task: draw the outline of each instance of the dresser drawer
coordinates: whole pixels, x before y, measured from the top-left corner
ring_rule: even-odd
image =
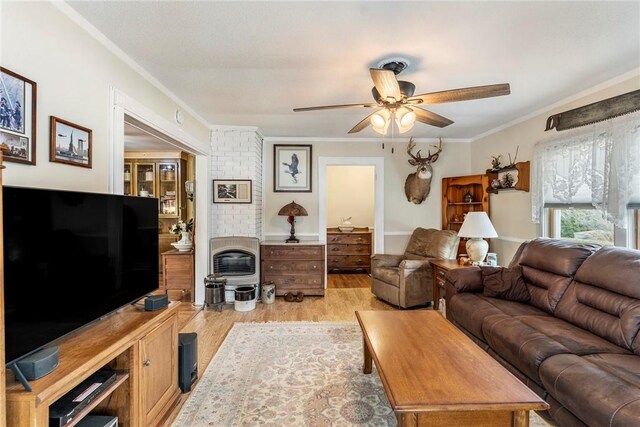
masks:
[[[336,243],[339,244],[371,244],[371,234],[366,234],[327,234],[327,243],[330,244]]]
[[[286,261],[282,260],[263,260],[263,274],[268,274],[272,273],[277,274],[293,274],[298,273],[302,274],[309,273],[322,272],[324,268],[324,262],[320,260],[313,261],[303,260]]]
[[[370,256],[365,256],[359,255],[355,256],[333,255],[329,255],[327,260],[327,264],[329,268],[346,268],[351,267],[356,268],[360,267],[363,268],[370,268]]]
[[[309,295],[324,295],[324,291],[323,274],[315,274],[279,275],[265,274],[263,280],[268,281],[272,281],[276,287],[276,295],[281,296],[289,292],[296,292],[300,291]]]
[[[296,244],[291,244],[291,247],[286,246],[274,245],[275,246],[263,245],[261,248],[261,255],[263,260],[275,259],[296,260],[302,259],[313,260],[322,260],[324,257],[323,250],[323,246],[292,246]]]
[[[370,245],[350,244],[333,244],[328,247],[328,256],[337,255],[370,255]]]

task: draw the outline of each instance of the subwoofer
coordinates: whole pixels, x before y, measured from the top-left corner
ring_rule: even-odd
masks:
[[[179,333],[179,386],[183,394],[190,391],[193,384],[198,377],[197,354],[197,333]]]

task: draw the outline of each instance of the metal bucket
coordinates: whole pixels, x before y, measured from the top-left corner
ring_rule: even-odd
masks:
[[[256,303],[256,288],[253,286],[242,286],[235,289],[235,298],[234,307],[236,311],[251,311],[255,309]]]
[[[208,306],[213,305],[220,312],[225,303],[225,287],[227,279],[219,277],[215,275],[209,275],[204,279],[205,289],[205,304],[208,308]]]

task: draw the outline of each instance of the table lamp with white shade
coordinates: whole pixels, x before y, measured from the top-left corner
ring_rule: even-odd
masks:
[[[498,237],[497,233],[492,224],[486,212],[483,211],[479,212],[468,212],[465,217],[464,221],[457,235],[462,238],[469,238],[466,243],[466,248],[470,261],[477,263],[482,262],[486,257],[488,250],[488,243],[482,238],[494,238]]]

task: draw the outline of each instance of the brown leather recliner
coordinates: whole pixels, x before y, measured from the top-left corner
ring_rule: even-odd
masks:
[[[395,255],[377,254],[372,257],[371,268],[371,290],[378,298],[400,307],[405,308],[428,303],[433,300],[433,283],[430,259],[456,259],[459,241],[456,231],[416,228],[412,234],[404,255]]]

